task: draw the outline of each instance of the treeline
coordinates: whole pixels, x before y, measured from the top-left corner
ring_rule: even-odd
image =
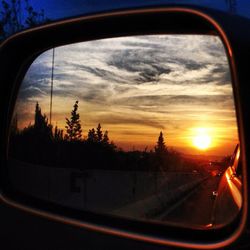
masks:
[[[56,126],[54,127],[50,124],[46,115],[42,113],[41,109],[38,103],[36,104],[34,118],[34,123],[19,131],[18,126],[18,121],[17,116],[13,119],[10,136],[9,156],[13,158],[22,161],[38,165],[68,168],[89,169],[104,169],[127,170],[156,171],[189,171],[198,167],[194,164],[192,165],[185,163],[185,161],[178,152],[169,149],[165,144],[163,133],[160,133],[154,150],[147,151],[147,149],[141,151],[137,150],[126,152],[116,146],[109,138],[108,131],[103,131],[100,122],[96,128],[89,129],[87,137],[83,139],[80,117],[78,110],[78,101],[76,101],[71,112],[70,118],[66,118],[65,132]]]
[[[29,0],[2,0],[0,3],[0,41],[7,38],[9,36],[26,28],[30,28],[44,23],[48,23],[50,20],[47,18],[43,9],[37,11],[31,4]]]

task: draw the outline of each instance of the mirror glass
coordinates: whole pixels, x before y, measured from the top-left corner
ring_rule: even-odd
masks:
[[[10,129],[8,160],[9,176],[12,188],[20,193],[67,207],[119,217],[163,223],[173,223],[185,226],[204,228],[225,225],[234,219],[242,207],[240,160],[238,132],[229,64],[224,47],[219,37],[207,35],[169,35],[163,34],[120,37],[83,42],[55,48],[41,54],[31,65],[20,86]]]

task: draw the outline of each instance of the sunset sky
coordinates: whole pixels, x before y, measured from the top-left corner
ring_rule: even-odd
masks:
[[[164,134],[166,145],[186,153],[204,153],[216,155],[222,155],[231,154],[238,140],[238,136],[229,67],[224,48],[219,38],[214,36],[188,35],[151,35],[106,39],[80,43],[56,48],[55,53],[54,84],[52,124],[65,128],[65,117],[70,117],[70,113],[76,100],[79,100],[79,110],[83,131],[83,136],[86,137],[89,129],[96,126],[100,122],[104,130],[108,130],[110,139],[117,145],[126,150],[136,149],[153,148],[161,130]],[[28,71],[22,84],[16,106],[19,129],[33,123],[35,105],[38,100],[44,114],[49,118],[49,111],[51,72],[52,51],[47,51],[37,58]],[[203,132],[211,138],[211,144],[209,148],[201,152],[193,146],[193,138]]]

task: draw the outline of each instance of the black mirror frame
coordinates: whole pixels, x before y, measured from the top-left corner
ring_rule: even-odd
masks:
[[[0,47],[0,67],[1,93],[6,93],[1,97],[0,112],[0,124],[1,138],[0,151],[1,155],[0,200],[14,207],[52,220],[118,236],[159,244],[188,248],[205,249],[210,249],[227,246],[236,240],[242,233],[246,223],[247,207],[245,148],[241,108],[239,101],[239,93],[235,62],[232,47],[226,34],[221,27],[213,18],[201,11],[188,8],[159,8],[131,10],[92,15],[53,23],[19,33],[6,40]],[[231,71],[241,145],[243,156],[243,208],[234,222],[222,228],[215,228],[203,230],[178,227],[174,225],[164,225],[123,219],[70,209],[29,197],[12,190],[9,184],[7,164],[8,154],[8,138],[10,123],[19,86],[29,66],[38,55],[51,48],[66,44],[103,38],[142,34],[202,34],[219,35],[225,47]],[[119,23],[119,27],[113,23]]]

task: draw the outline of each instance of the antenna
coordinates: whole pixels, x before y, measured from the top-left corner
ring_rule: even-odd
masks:
[[[52,104],[53,92],[53,88],[54,72],[54,62],[55,52],[55,48],[53,48],[52,51],[52,63],[51,78],[51,91],[50,95],[51,93],[50,98],[50,124],[51,126],[52,118]]]

